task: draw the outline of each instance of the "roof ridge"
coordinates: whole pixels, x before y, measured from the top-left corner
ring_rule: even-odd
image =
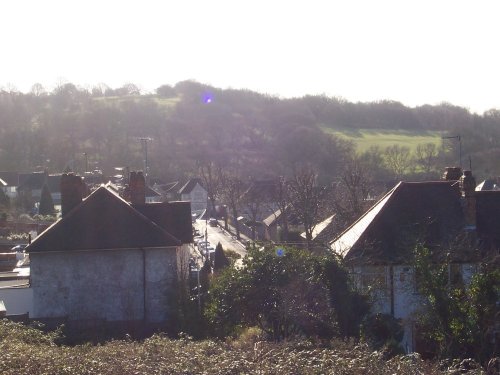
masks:
[[[46,234],[53,230],[63,226],[69,220],[79,212],[86,203],[88,204],[89,200],[96,199],[96,196],[102,194],[106,194],[114,199],[133,215],[152,229],[160,233],[168,239],[180,246],[181,241],[171,234],[162,228],[152,220],[147,217],[134,208],[120,196],[109,188],[103,185],[101,185],[63,217],[50,226],[36,238],[33,241],[29,246],[35,245],[39,242],[43,240]]]
[[[394,195],[397,191],[399,189],[406,183],[401,180],[397,185],[390,190],[373,205],[362,215],[347,228],[333,240],[329,242],[330,247],[335,243],[353,228],[357,224],[361,221],[373,211],[379,204],[385,200],[384,207],[393,199]],[[371,221],[363,232],[358,238],[355,242],[358,242],[371,224]],[[381,211],[379,209],[379,214]]]

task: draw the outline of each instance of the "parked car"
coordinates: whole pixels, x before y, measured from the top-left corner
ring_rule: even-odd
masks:
[[[204,248],[211,246],[210,242],[203,240],[199,241],[198,240],[197,246],[198,244],[198,248],[202,249],[206,249]]]

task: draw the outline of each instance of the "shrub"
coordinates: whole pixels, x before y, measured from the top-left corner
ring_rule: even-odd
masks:
[[[348,299],[356,294],[349,286],[347,277],[343,279],[336,279],[332,275],[335,269],[340,271],[341,267],[334,268],[336,261],[329,257],[325,258],[314,255],[307,251],[290,248],[280,249],[265,248],[261,249],[251,249],[245,258],[241,269],[228,268],[214,279],[210,289],[210,299],[205,313],[212,326],[215,335],[221,337],[235,334],[242,327],[259,326],[272,340],[281,340],[300,335],[330,338],[340,333],[338,323],[338,313],[345,314],[348,310],[354,323],[360,318],[352,316],[353,309],[341,309],[342,304],[350,305],[353,299]],[[338,312],[333,306],[339,306]]]

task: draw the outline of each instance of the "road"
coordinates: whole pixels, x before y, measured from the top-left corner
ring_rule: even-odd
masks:
[[[200,234],[205,235],[205,230],[207,230],[207,234],[208,240],[214,247],[220,242],[223,248],[223,249],[232,250],[236,252],[242,256],[242,259],[246,254],[246,250],[244,246],[238,241],[231,236],[231,234],[224,230],[221,226],[213,227],[207,224],[205,220],[196,220],[195,228],[199,230]]]

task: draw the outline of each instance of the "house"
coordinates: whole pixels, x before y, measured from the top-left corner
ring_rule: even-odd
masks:
[[[11,199],[15,199],[17,196],[17,190],[19,183],[19,176],[17,172],[0,172],[0,187],[7,196]]]
[[[328,248],[328,243],[331,239],[336,237],[339,232],[339,226],[336,222],[336,214],[333,214],[317,224],[313,229],[312,234],[313,248],[322,251]],[[306,241],[306,232],[302,232],[300,235],[304,242]]]
[[[200,213],[207,209],[208,193],[204,187],[200,178],[191,178],[179,189],[178,193],[181,201],[187,201],[191,202],[191,211],[194,213]]]
[[[283,220],[284,218],[282,214],[281,209],[277,209],[273,212],[267,217],[262,221],[263,227],[263,236],[264,240],[273,241],[284,241],[283,234],[282,235],[283,227]],[[288,205],[285,211],[286,217],[286,221],[289,231],[299,233],[303,231],[304,227],[300,222],[300,221],[292,211]]]
[[[162,196],[162,201],[165,202],[169,201],[178,200],[179,199],[178,194],[179,183],[180,182],[176,181],[174,182],[166,183],[158,182],[154,183],[152,187],[155,191],[159,192]]]
[[[162,194],[157,191],[154,189],[148,186],[147,185],[146,190],[145,197],[146,203],[158,203],[162,202]]]
[[[239,229],[252,239],[264,239],[266,236],[266,228],[263,221],[273,215],[279,207],[276,204],[278,185],[277,181],[273,179],[261,179],[257,180],[252,180],[247,188],[240,197],[240,213],[245,219],[246,224]]]
[[[411,261],[413,249],[418,241],[437,252],[445,252],[453,267],[449,271],[462,279],[464,285],[468,285],[475,271],[477,262],[484,252],[499,251],[500,239],[500,191],[475,191],[475,182],[470,171],[464,171],[463,176],[459,168],[447,168],[444,181],[422,182],[400,182],[354,223],[330,243],[330,248],[344,259],[351,269],[356,285],[361,289],[371,291],[374,312],[387,313],[403,321],[404,330],[403,347],[409,352],[420,350],[415,324],[420,305],[420,299]],[[455,245],[459,238],[473,246],[473,251],[459,251]]]
[[[45,171],[43,172],[35,172],[24,174],[19,174],[19,185],[17,190],[20,195],[22,194],[25,198],[32,199],[36,202],[40,201],[42,189],[44,184],[47,184],[49,190],[55,205],[59,205],[61,201],[60,183],[61,179],[61,174],[49,174]]]
[[[171,322],[175,307],[175,298],[180,275],[187,271],[188,244],[192,242],[192,237],[189,202],[145,203],[145,182],[142,172],[132,172],[130,179],[130,202],[126,201],[111,188],[103,185],[84,198],[85,186],[80,178],[71,174],[63,174],[61,180],[62,206],[62,218],[37,237],[26,249],[30,256],[31,268],[30,288],[33,295],[33,310],[29,312],[32,319],[66,319],[70,321],[139,322],[146,324],[167,324]]]

